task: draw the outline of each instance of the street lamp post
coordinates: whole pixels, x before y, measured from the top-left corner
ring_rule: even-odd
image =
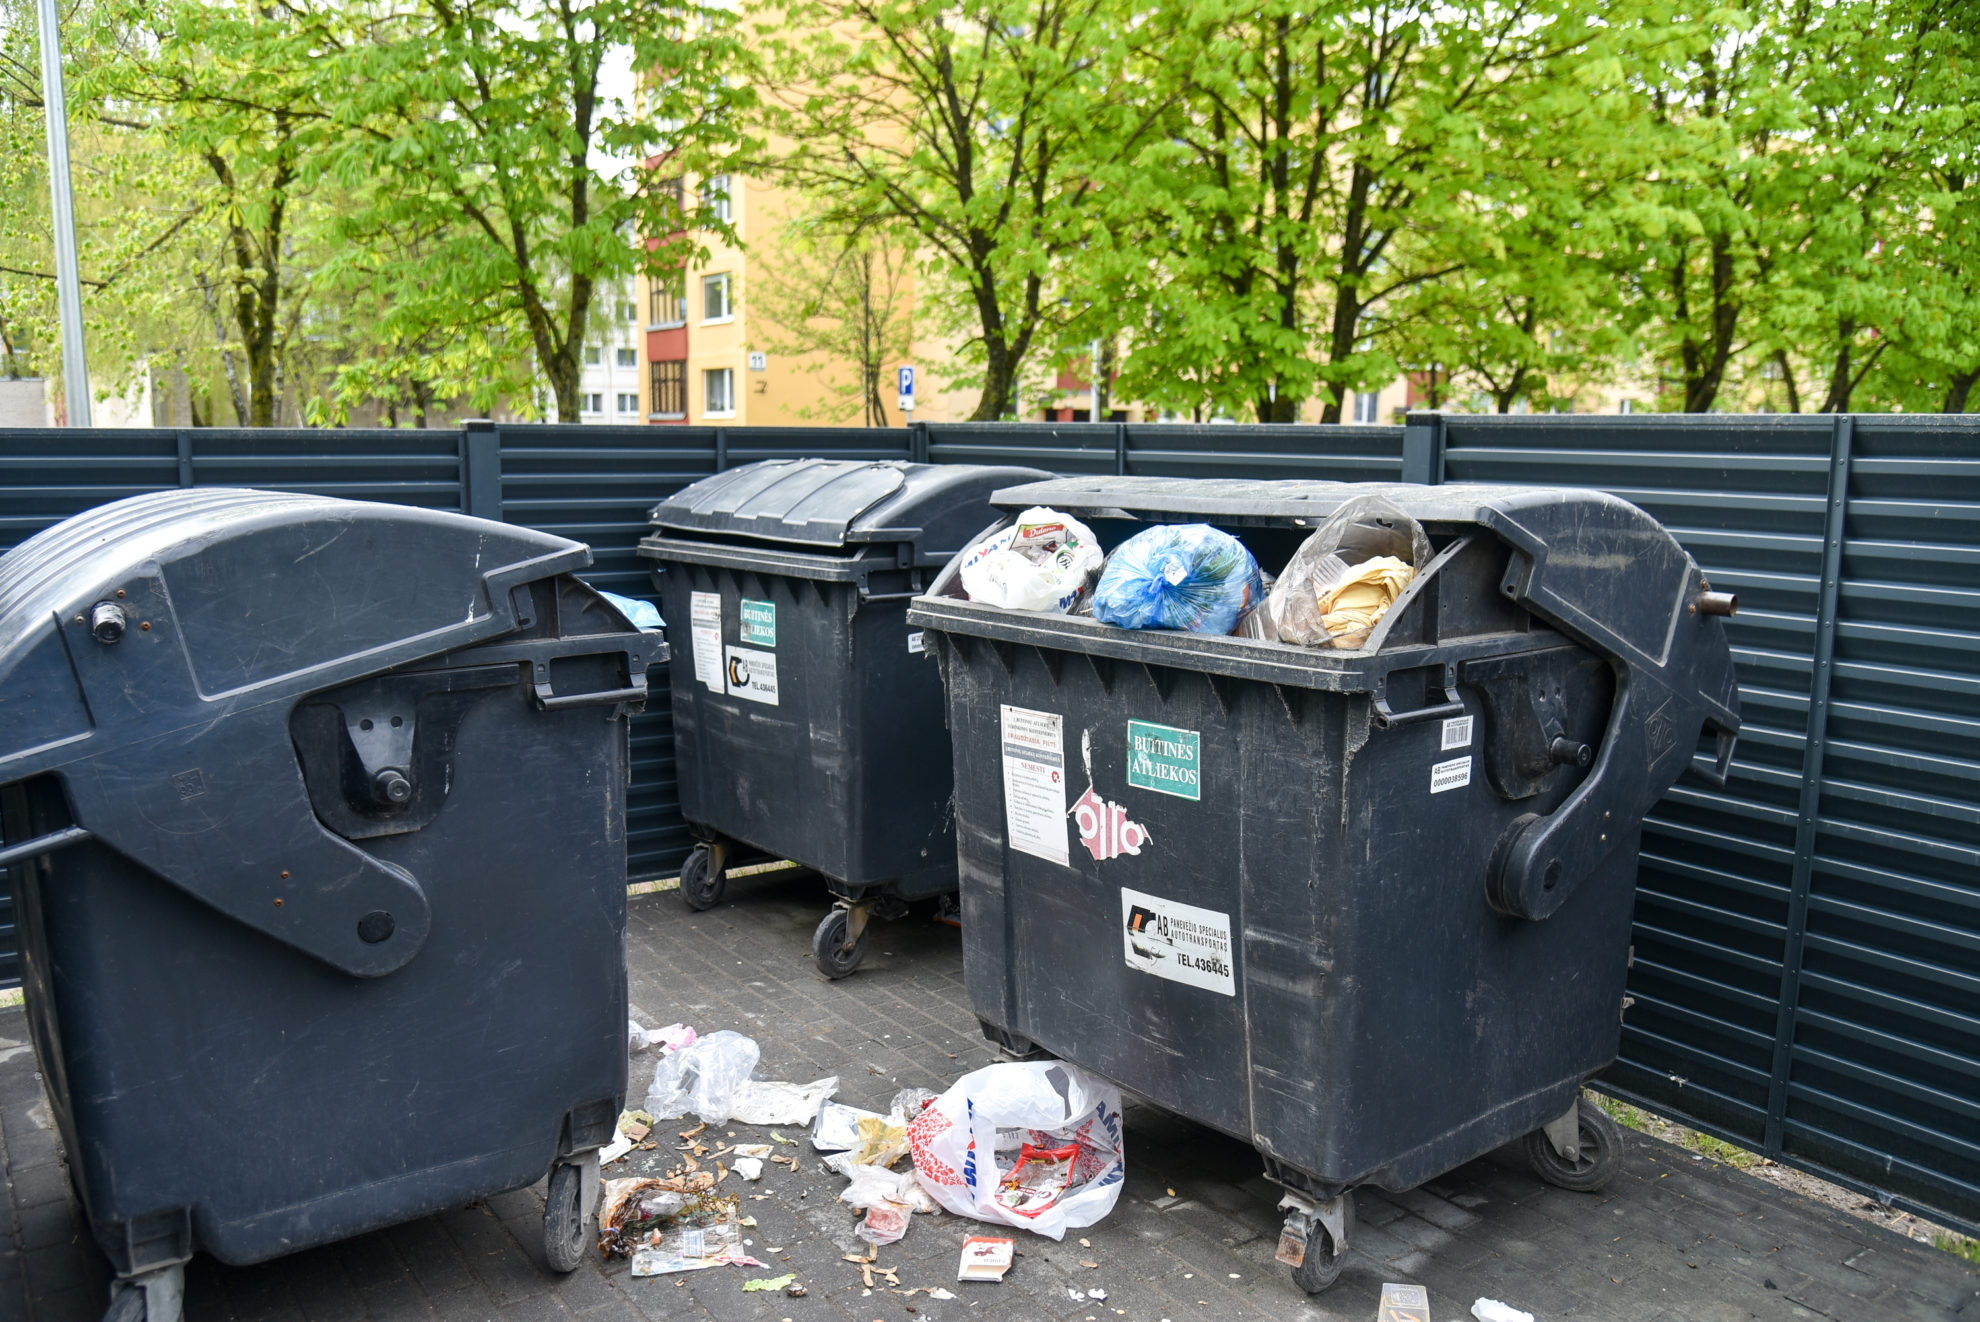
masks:
[[[86,359],[76,244],[67,121],[56,0],[39,0],[39,20],[52,221],[56,254],[58,298],[68,426],[92,426],[91,399]]]

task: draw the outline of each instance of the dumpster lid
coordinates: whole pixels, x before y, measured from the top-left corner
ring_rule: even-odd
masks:
[[[999,489],[991,503],[1014,511],[1041,504],[1073,514],[1105,517],[1110,511],[1159,520],[1169,518],[1243,523],[1316,524],[1352,497],[1380,495],[1421,522],[1478,523],[1484,508],[1507,510],[1532,504],[1539,493],[1549,502],[1609,499],[1586,489],[1453,484],[1434,486],[1400,483],[1356,483],[1315,480],[1263,480],[1108,476],[1060,478]]]
[[[760,461],[701,480],[660,502],[651,512],[652,525],[663,532],[746,538],[825,550],[875,543],[907,543],[945,558],[989,521],[988,493],[1003,485],[1046,476],[1036,469],[807,458]]]

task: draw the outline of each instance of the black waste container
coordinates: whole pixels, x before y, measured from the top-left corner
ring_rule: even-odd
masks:
[[[657,505],[639,552],[651,560],[674,655],[671,690],[681,812],[701,839],[681,868],[681,896],[695,910],[719,903],[738,845],[821,872],[838,901],[814,934],[814,959],[828,978],[850,974],[865,955],[869,917],[897,916],[906,902],[956,891],[949,750],[938,676],[920,658],[921,636],[906,625],[907,602],[997,516],[987,500],[994,489],[1046,476],[1023,468],[807,459],[753,463],[695,483]]]
[[[112,1316],[175,1318],[183,1263],[197,1250],[244,1265],[551,1178],[545,1256],[562,1271],[581,1260],[601,1144],[610,1139],[626,1085],[624,798],[629,766],[625,714],[643,701],[645,667],[666,657],[660,635],[640,632],[570,573],[590,563],[588,548],[558,537],[447,513],[318,497],[218,489],[144,495],[101,507],[41,533],[0,560],[0,855],[16,885],[29,1027],[80,1205],[121,1281]]]
[[[1006,510],[1041,504],[1087,519],[1107,547],[1146,523],[1209,522],[1241,537],[1272,571],[1349,496],[1379,494],[1422,523],[1435,552],[1359,650],[1301,647],[1237,637],[1121,630],[1087,618],[1009,611],[965,600],[953,565],[909,613],[944,675],[954,746],[966,985],[987,1034],[1014,1052],[1041,1049],[1100,1073],[1158,1104],[1256,1145],[1290,1212],[1280,1254],[1310,1291],[1338,1274],[1356,1184],[1405,1190],[1522,1135],[1542,1175],[1569,1188],[1595,1188],[1613,1172],[1618,1140],[1612,1121],[1579,1094],[1617,1051],[1642,816],[1688,766],[1723,776],[1738,724],[1733,671],[1720,614],[1731,607],[1663,528],[1625,501],[1587,490],[1126,479],[1065,479],[997,493]],[[1713,752],[1698,752],[1703,726],[1719,732]]]

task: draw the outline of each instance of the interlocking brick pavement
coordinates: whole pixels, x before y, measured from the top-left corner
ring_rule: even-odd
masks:
[[[1827,1317],[1841,1322],[1980,1321],[1980,1272],[1958,1259],[1655,1140],[1630,1133],[1625,1172],[1601,1195],[1573,1195],[1541,1184],[1515,1150],[1500,1150],[1412,1192],[1361,1191],[1348,1268],[1332,1291],[1308,1300],[1274,1262],[1278,1197],[1246,1145],[1132,1102],[1127,1113],[1128,1173],[1121,1203],[1108,1219],[1061,1244],[1028,1235],[1005,1283],[960,1285],[952,1279],[961,1242],[974,1222],[918,1215],[906,1240],[881,1252],[905,1286],[948,1286],[954,1302],[865,1290],[843,1253],[865,1251],[836,1195],[841,1185],[803,1145],[796,1176],[773,1166],[743,1205],[760,1223],[750,1236],[772,1272],[717,1269],[671,1279],[633,1280],[624,1261],[590,1262],[563,1278],[542,1267],[540,1187],[246,1269],[197,1260],[188,1271],[187,1313],[194,1322],[355,1322],[718,1319],[722,1322],[941,1322],[968,1317],[1071,1321],[1373,1318],[1382,1281],[1417,1281],[1429,1289],[1437,1322],[1465,1317],[1477,1296],[1500,1298],[1546,1321],[1745,1322]],[[847,981],[827,984],[810,966],[808,938],[824,907],[818,880],[785,874],[736,882],[722,907],[693,916],[669,893],[633,899],[627,937],[633,999],[645,1022],[739,1029],[761,1043],[763,1076],[801,1081],[837,1073],[843,1101],[880,1110],[901,1086],[935,1087],[993,1059],[966,1004],[957,932],[918,917],[876,927],[866,967]],[[105,1302],[106,1269],[77,1220],[18,1009],[0,1012],[0,1219],[0,1322],[94,1322]],[[241,1142],[307,1144],[309,1102]],[[795,1270],[807,1297],[742,1292],[746,1278]],[[653,1067],[645,1054],[634,1057],[635,1104]],[[1106,1303],[1074,1303],[1068,1290],[1106,1289]]]

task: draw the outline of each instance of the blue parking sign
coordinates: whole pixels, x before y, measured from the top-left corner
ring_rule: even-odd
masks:
[[[903,366],[898,369],[898,393],[905,397],[912,397],[915,392],[915,369],[911,366]]]

